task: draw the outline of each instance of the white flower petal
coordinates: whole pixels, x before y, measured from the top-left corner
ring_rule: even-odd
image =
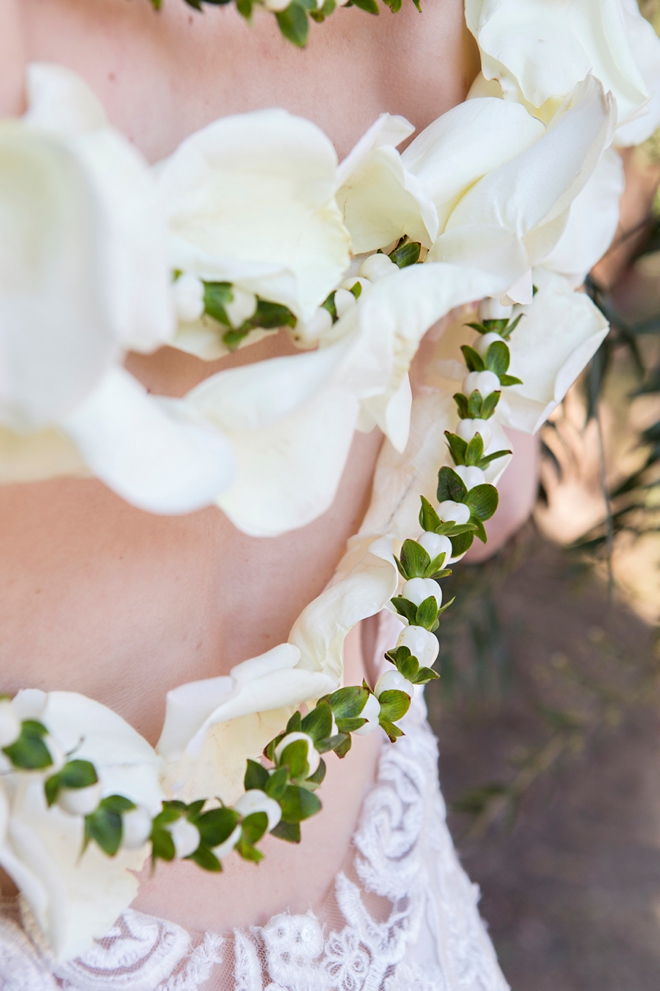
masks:
[[[28,65],[26,71],[26,86],[28,106],[24,119],[31,126],[65,136],[77,135],[83,132],[103,129],[109,126],[107,116],[100,101],[85,82],[75,73],[58,63],[34,62]]]
[[[72,413],[61,421],[62,427],[74,441],[94,474],[125,499],[139,507],[156,513],[184,513],[209,505],[230,482],[233,474],[233,458],[227,441],[198,417],[183,401],[159,399],[149,396],[139,383],[120,367],[110,370],[94,393]]]
[[[161,201],[169,211],[174,266],[207,279],[234,281],[246,290],[291,307],[300,318],[306,321],[339,281],[349,262],[349,243],[334,197],[337,157],[328,138],[312,123],[281,110],[265,110],[223,118],[187,138],[172,156],[158,167]],[[267,276],[261,284],[260,270]]]
[[[509,373],[522,379],[523,384],[506,389],[505,401],[497,414],[515,428],[533,434],[545,421],[591,358],[608,332],[608,324],[601,313],[584,293],[574,291],[569,281],[555,274],[538,269],[533,276],[539,291],[530,306],[524,308],[525,313],[510,341],[511,362]]]

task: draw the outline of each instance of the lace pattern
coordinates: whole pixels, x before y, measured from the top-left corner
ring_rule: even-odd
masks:
[[[367,794],[354,840],[350,868],[338,875],[334,890],[318,916],[310,911],[303,915],[279,914],[265,925],[223,937],[210,933],[193,936],[177,925],[130,910],[82,958],[51,969],[29,924],[21,928],[7,913],[0,918],[0,991],[231,991],[427,991],[508,991],[477,908],[478,889],[470,883],[459,863],[445,821],[446,810],[437,782],[437,744],[426,721],[423,697],[419,693],[404,723],[406,736],[394,746],[383,746],[376,785]]]

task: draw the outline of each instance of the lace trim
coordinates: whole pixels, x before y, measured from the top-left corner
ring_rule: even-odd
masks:
[[[195,938],[175,924],[128,910],[110,932],[79,959],[51,970],[27,933],[7,917],[0,919],[0,991],[202,991],[353,991],[508,991],[477,909],[478,889],[469,882],[457,858],[445,821],[445,807],[437,783],[437,744],[425,720],[425,707],[420,694],[405,723],[406,736],[395,745],[382,748],[377,782],[366,798],[355,838],[352,868],[338,875],[331,901],[320,914],[339,925],[325,924],[311,911],[303,915],[279,914],[263,926],[225,938],[209,933]]]

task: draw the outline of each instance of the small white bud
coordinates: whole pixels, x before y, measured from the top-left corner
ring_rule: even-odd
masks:
[[[281,809],[279,804],[260,789],[251,789],[244,793],[239,799],[234,806],[235,811],[245,818],[253,813],[262,812],[266,813],[268,820],[268,832],[275,828],[281,819]]]
[[[439,643],[437,637],[429,631],[421,627],[415,626],[408,626],[402,632],[397,642],[397,646],[406,646],[418,660],[421,666],[432,666],[439,652]]]
[[[497,332],[491,332],[480,336],[476,343],[476,349],[481,356],[485,358],[487,352],[492,343],[503,341],[502,337]]]
[[[469,523],[471,513],[469,507],[463,503],[458,503],[451,500],[446,500],[439,504],[437,512],[439,517],[443,522],[452,521],[460,526]]]
[[[427,551],[432,561],[443,552],[446,556],[445,560],[448,562],[452,555],[452,545],[450,539],[446,536],[437,534],[430,532],[425,532],[416,541]]]
[[[232,301],[226,304],[224,308],[230,323],[234,329],[241,327],[244,322],[252,317],[255,313],[257,308],[258,302],[256,295],[232,284],[231,290],[233,297]]]
[[[464,482],[468,490],[485,482],[485,475],[483,471],[475,466],[455,466],[454,470]]]
[[[377,282],[381,279],[394,274],[398,271],[398,267],[386,254],[380,253],[376,253],[365,259],[360,268],[360,275],[373,282]]]
[[[340,288],[335,291],[334,300],[335,307],[338,318],[342,317],[353,309],[357,305],[357,301],[353,293],[345,289]]]
[[[464,440],[469,443],[478,432],[482,436],[485,451],[490,443],[492,436],[491,428],[486,420],[476,418],[472,419],[467,418],[461,420],[457,428],[456,433]]]
[[[357,735],[369,735],[375,731],[379,726],[380,704],[377,699],[376,695],[370,693],[363,709],[359,717],[368,720],[365,724],[353,732]]]
[[[286,10],[290,4],[291,0],[263,0],[265,6],[267,10],[277,13]]]
[[[479,317],[482,322],[486,320],[510,319],[514,306],[502,304],[498,298],[492,297],[487,297],[481,303],[479,309]]]
[[[72,788],[63,788],[59,790],[57,797],[57,804],[63,811],[70,815],[86,816],[96,810],[102,797],[102,787],[100,781],[86,787],[76,789]]]
[[[415,691],[413,685],[397,670],[387,670],[379,679],[375,687],[375,693],[378,697],[385,691],[395,690],[405,692],[411,699]]]
[[[494,372],[488,371],[483,371],[479,372],[470,372],[463,381],[463,393],[469,397],[475,390],[479,391],[483,398],[484,398],[493,392],[498,391],[502,388],[498,377]]]
[[[442,601],[442,591],[437,583],[432,579],[426,579],[417,577],[408,580],[404,583],[401,594],[405,598],[416,605],[419,605],[428,598],[432,596],[436,599],[439,607]]]
[[[199,846],[201,837],[198,828],[186,818],[179,818],[179,819],[164,826],[171,834],[175,849],[175,856],[179,859],[183,859],[189,856],[196,851]]]
[[[21,721],[15,711],[9,699],[2,699],[0,702],[0,749],[7,747],[14,743],[21,734],[22,728]]]
[[[323,307],[319,307],[310,321],[305,325],[299,321],[293,331],[293,338],[305,346],[313,346],[317,344],[322,336],[328,332],[333,326],[332,316],[327,309]]]
[[[241,825],[238,823],[228,838],[220,844],[211,850],[220,861],[231,853],[239,841],[241,834]]]
[[[318,767],[320,760],[320,756],[314,746],[313,741],[309,735],[303,732],[293,732],[286,735],[280,742],[275,749],[274,754],[276,763],[278,763],[284,750],[292,743],[302,740],[306,742],[307,746],[307,760],[310,769],[309,774],[314,774]]]
[[[134,809],[127,812],[122,815],[122,840],[121,844],[123,848],[132,850],[141,848],[147,841],[151,835],[152,827],[152,819],[150,813],[143,807],[139,806]]]
[[[172,285],[172,290],[176,312],[179,319],[184,322],[191,322],[200,318],[204,311],[204,286],[202,281],[196,276],[189,273],[183,273]]]

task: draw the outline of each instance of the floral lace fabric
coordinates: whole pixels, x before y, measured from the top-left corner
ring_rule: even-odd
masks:
[[[403,724],[407,735],[393,746],[383,745],[376,782],[367,794],[346,864],[319,914],[278,914],[265,925],[223,936],[211,933],[191,935],[178,925],[128,909],[109,933],[82,957],[61,966],[50,967],[28,922],[22,927],[9,905],[0,918],[0,991],[283,991],[508,991],[477,908],[478,890],[469,880],[458,861],[445,820],[445,808],[437,780],[437,743],[426,721],[424,701],[420,694]]]

